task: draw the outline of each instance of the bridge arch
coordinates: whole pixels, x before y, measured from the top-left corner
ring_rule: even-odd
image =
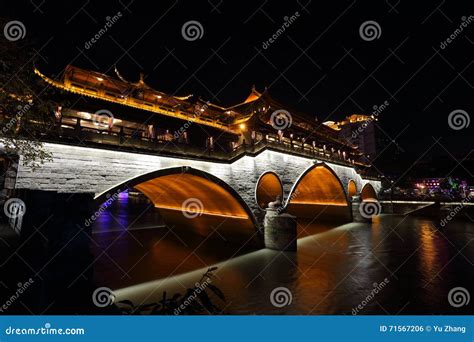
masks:
[[[376,192],[374,188],[370,183],[366,183],[363,187],[360,195],[362,200],[377,200],[377,197]]]
[[[264,209],[267,207],[269,202],[275,201],[276,197],[280,195],[280,200],[283,201],[283,185],[280,178],[275,172],[271,171],[265,171],[259,178],[256,185],[255,190],[255,200],[260,209]]]
[[[313,219],[328,219],[338,221],[351,221],[351,209],[343,184],[333,169],[324,163],[316,163],[301,174],[293,186],[291,190],[285,206],[286,211],[298,217]]]
[[[219,178],[205,171],[189,167],[173,167],[150,172],[125,181],[95,196],[96,203],[101,203],[116,196],[121,192],[133,188],[143,193],[160,212],[165,222],[170,226],[191,226],[201,235],[207,236],[217,231],[235,234],[238,239],[239,235],[243,240],[252,239],[251,244],[258,244],[260,239],[257,221],[249,206],[233,188]]]
[[[348,191],[347,189],[348,198],[350,199],[357,194],[357,186],[355,181],[351,179],[350,179],[348,183]]]

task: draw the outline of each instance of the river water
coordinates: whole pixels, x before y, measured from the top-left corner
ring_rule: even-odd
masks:
[[[194,233],[187,227],[165,227],[157,211],[144,200],[123,196],[110,207],[95,224],[93,250],[95,256],[94,275],[97,284],[113,289],[118,300],[130,300],[137,305],[159,301],[164,293],[181,293],[198,280],[209,266],[218,266],[213,283],[223,291],[226,297],[226,302],[216,302],[225,314],[463,314],[474,314],[473,300],[460,307],[453,307],[448,300],[448,294],[454,287],[462,287],[474,296],[474,223],[468,220],[453,220],[445,227],[440,227],[439,220],[393,215],[380,215],[372,224],[352,223],[340,225],[300,223],[300,232],[306,232],[298,240],[298,251],[285,253],[264,249],[257,250],[243,249],[217,234],[207,238]],[[278,308],[272,304],[271,294],[274,289],[284,287],[286,292],[286,305]]]

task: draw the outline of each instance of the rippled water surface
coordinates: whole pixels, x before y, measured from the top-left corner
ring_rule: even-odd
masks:
[[[138,199],[122,198],[95,225],[93,250],[96,257],[94,272],[97,282],[115,290],[119,300],[127,299],[137,303],[147,303],[157,301],[165,290],[169,293],[183,292],[186,287],[198,280],[207,267],[214,265],[219,267],[214,282],[226,295],[226,303],[216,302],[227,314],[352,314],[356,312],[362,314],[473,314],[473,300],[467,305],[455,309],[448,302],[448,292],[455,287],[464,287],[474,296],[474,223],[467,221],[454,221],[442,229],[435,220],[382,214],[372,224],[352,223],[340,225],[300,223],[297,253],[267,250],[242,249],[240,244],[232,244],[232,237],[215,234],[208,238],[194,233],[189,227],[164,227],[155,209]],[[291,294],[291,304],[280,308],[273,306],[269,296],[276,287],[286,287]]]

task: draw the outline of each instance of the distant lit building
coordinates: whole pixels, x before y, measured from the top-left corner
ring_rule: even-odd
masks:
[[[378,147],[378,131],[375,123],[378,119],[373,115],[352,114],[340,122],[328,121],[323,124],[339,132],[339,137],[345,140],[351,144],[358,147],[360,152],[369,160],[373,159],[377,155]]]
[[[444,179],[442,178],[423,178],[425,179],[420,179],[416,184],[417,189],[425,190],[431,192],[440,190],[440,186]]]

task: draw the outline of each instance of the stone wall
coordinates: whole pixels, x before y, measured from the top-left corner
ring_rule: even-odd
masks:
[[[266,150],[255,157],[245,156],[230,164],[185,159],[91,148],[45,143],[45,149],[53,154],[53,159],[34,171],[20,162],[18,167],[16,189],[28,189],[74,193],[93,193],[98,194],[127,180],[157,170],[174,167],[187,166],[207,172],[219,178],[236,190],[253,211],[257,208],[254,196],[255,186],[260,175],[266,171],[274,171],[282,180],[285,198],[289,195],[291,188],[302,173],[314,163],[313,159],[294,156],[272,151]],[[364,180],[356,172],[353,168],[327,163],[339,176],[347,191],[348,180],[352,179],[356,182],[358,191],[368,182],[372,184],[377,192],[380,188],[380,182]]]

